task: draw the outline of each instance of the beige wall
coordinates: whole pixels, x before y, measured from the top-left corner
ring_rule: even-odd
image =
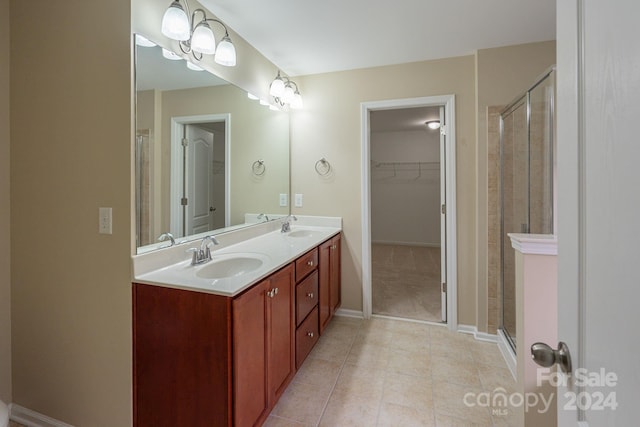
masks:
[[[542,73],[556,62],[555,41],[550,41],[487,49],[478,50],[476,54],[477,116],[477,175],[476,179],[477,205],[476,227],[477,233],[475,254],[477,254],[477,318],[474,322],[480,331],[487,332],[488,312],[496,313],[495,306],[490,310],[488,304],[490,293],[487,288],[488,268],[487,246],[488,242],[488,205],[487,190],[488,186],[487,115],[487,107],[505,105],[509,103],[531,86]]]
[[[131,209],[130,30],[130,2],[126,0],[108,2],[81,0],[63,2],[33,1],[11,1],[11,130],[11,189],[12,265],[13,402],[76,426],[127,426],[131,418],[131,293],[130,277]],[[98,210],[100,206],[113,207],[113,235],[98,235]],[[46,17],[34,25],[34,17]]]
[[[476,126],[474,56],[447,59],[299,77],[305,100],[305,109],[292,113],[292,193],[304,193],[304,208],[293,208],[293,212],[299,214],[342,216],[344,235],[342,257],[343,277],[342,308],[362,311],[361,153],[360,108],[361,102],[451,94],[456,96],[457,141],[458,267],[459,323],[475,324],[476,315],[475,242],[476,163],[475,132]],[[314,169],[314,163],[324,156],[332,165],[333,173],[329,179],[320,177]]]
[[[10,249],[10,131],[9,96],[9,72],[10,64],[9,60],[10,38],[9,0],[0,0],[0,236],[3,236],[0,240],[0,400],[7,403],[11,402],[12,391],[11,370],[11,306]]]

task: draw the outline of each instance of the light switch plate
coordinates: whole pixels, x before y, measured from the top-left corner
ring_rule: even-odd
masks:
[[[295,207],[303,207],[303,194],[299,193],[296,193],[295,196]]]
[[[112,234],[112,207],[99,207],[99,234]]]
[[[284,193],[280,193],[279,198],[279,206],[284,207],[288,206],[288,194]]]

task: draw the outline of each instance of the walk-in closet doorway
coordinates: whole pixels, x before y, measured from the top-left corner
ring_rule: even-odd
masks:
[[[455,188],[448,188],[448,155],[452,155],[451,147],[447,147],[449,126],[447,122],[446,101],[435,102],[433,98],[413,99],[363,104],[363,183],[366,199],[363,203],[363,244],[364,310],[365,316],[383,316],[429,322],[448,322],[452,282],[449,274],[456,258],[449,259],[448,241],[455,235],[455,223],[449,224],[453,206],[447,206],[447,195],[450,199]]]

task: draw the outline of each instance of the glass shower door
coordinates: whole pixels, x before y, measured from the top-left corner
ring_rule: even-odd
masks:
[[[524,96],[502,115],[501,125],[502,129],[501,152],[501,182],[502,226],[501,232],[502,276],[502,328],[515,351],[516,338],[516,303],[515,272],[515,256],[508,233],[529,233],[529,144],[527,120],[527,96]]]

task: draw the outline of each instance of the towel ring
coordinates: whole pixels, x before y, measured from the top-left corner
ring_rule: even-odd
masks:
[[[261,176],[265,174],[266,168],[264,164],[264,160],[256,160],[252,165],[252,170],[253,174],[257,176]]]
[[[325,176],[329,174],[331,171],[331,166],[329,162],[323,157],[315,163],[315,169],[317,173],[321,176]]]

